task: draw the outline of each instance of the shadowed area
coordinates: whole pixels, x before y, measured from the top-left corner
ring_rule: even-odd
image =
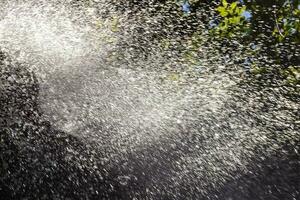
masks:
[[[252,12],[251,1],[182,1],[130,0],[126,1],[88,0],[17,0],[13,1],[3,0],[0,4],[0,93],[0,199],[171,199],[238,200],[273,199],[295,200],[300,198],[300,175],[299,92],[296,38],[295,31],[287,32],[286,41],[278,28],[279,33],[266,28],[261,22],[266,20],[268,14]],[[280,26],[283,32],[286,27],[271,18],[265,26]],[[297,22],[292,15],[299,15],[296,9],[289,18],[289,26]],[[264,4],[254,0],[257,11],[264,11]],[[246,5],[248,10],[247,19],[241,16]],[[249,33],[250,43],[242,43]],[[250,27],[250,20],[258,26]],[[278,41],[275,46],[270,43]]]

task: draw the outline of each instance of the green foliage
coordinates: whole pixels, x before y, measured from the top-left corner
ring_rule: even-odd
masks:
[[[273,31],[273,36],[280,42],[281,42],[287,38],[291,38],[293,42],[300,43],[300,11],[297,7],[295,8],[289,1],[286,5],[279,9],[275,15],[275,20],[276,24]]]
[[[216,8],[216,9],[221,17],[221,21],[218,26],[214,29],[213,28],[213,33],[224,37],[228,37],[230,38],[234,36],[235,36],[242,31],[245,31],[247,27],[245,25],[246,21],[244,17],[242,15],[246,9],[246,6],[241,6],[237,1],[232,3],[228,3],[226,0],[222,0],[222,4]]]
[[[255,65],[253,65],[250,71],[252,74],[257,75],[261,75],[267,72],[267,68],[265,67],[259,67]]]
[[[299,85],[300,83],[300,66],[291,66],[286,69],[281,71],[281,74],[285,77],[286,81],[287,84],[292,85]]]
[[[267,78],[273,77],[280,78],[285,82],[290,84],[299,84],[299,66],[299,58],[300,50],[299,46],[300,42],[300,0],[294,0],[258,1],[259,0],[245,1],[243,4],[238,1],[219,0],[220,4],[216,7],[215,1],[189,0],[191,7],[191,14],[182,18],[180,21],[180,26],[190,29],[192,27],[186,26],[182,26],[182,23],[196,19],[207,24],[201,27],[201,23],[192,26],[193,32],[183,31],[185,43],[182,53],[182,60],[189,66],[197,66],[201,65],[201,58],[205,57],[207,53],[202,53],[202,48],[205,48],[207,43],[216,42],[216,48],[222,55],[224,48],[232,57],[236,43],[244,47],[239,54],[241,60],[249,60],[252,65],[250,72],[255,77],[260,77],[264,76]],[[165,40],[161,40],[162,49],[167,50],[177,48],[170,37]],[[201,15],[204,7],[210,9],[209,14],[201,19]],[[245,12],[251,13],[251,17],[247,18],[244,16]],[[181,4],[176,4],[178,11]],[[209,28],[209,34],[207,34],[207,28]],[[181,3],[184,1],[175,1]],[[294,66],[293,68],[287,66]]]

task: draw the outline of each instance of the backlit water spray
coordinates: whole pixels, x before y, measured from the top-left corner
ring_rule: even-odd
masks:
[[[142,44],[134,40],[137,27],[142,30],[139,34],[147,34],[153,31],[147,22],[163,20],[163,15],[149,16],[143,10],[134,14],[116,11],[110,1],[84,1],[76,4],[72,1],[8,1],[0,4],[0,46],[16,60],[26,65],[29,70],[35,73],[40,85],[40,93],[39,100],[44,120],[48,121],[56,128],[81,139],[84,143],[92,145],[93,151],[100,155],[102,164],[108,168],[118,168],[120,172],[116,179],[122,186],[144,177],[148,198],[158,198],[169,193],[172,198],[180,198],[184,190],[187,197],[192,194],[200,197],[219,187],[229,178],[234,178],[233,173],[239,171],[240,174],[248,173],[251,168],[249,162],[257,156],[257,149],[263,149],[264,153],[259,160],[272,155],[276,150],[281,148],[280,142],[274,142],[268,137],[269,131],[266,126],[257,122],[257,118],[265,119],[267,123],[280,125],[283,119],[293,121],[293,114],[286,113],[276,119],[272,119],[273,113],[260,113],[254,109],[260,92],[248,94],[238,86],[241,77],[226,71],[225,65],[233,66],[234,62],[215,50],[215,45],[200,47],[203,56],[197,66],[190,67],[181,59],[181,55],[174,50],[165,51],[158,43],[153,43],[145,37]],[[136,44],[147,46],[148,52],[135,52]],[[235,59],[240,58],[239,50],[234,50]],[[292,129],[287,131],[287,136],[297,134]],[[281,102],[293,108],[293,102]],[[283,97],[273,95],[274,99]]]

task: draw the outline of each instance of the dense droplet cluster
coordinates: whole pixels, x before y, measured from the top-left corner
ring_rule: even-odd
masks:
[[[243,46],[238,40],[209,39],[209,23],[215,10],[203,3],[203,11],[191,12],[188,2],[172,1],[150,1],[66,0],[10,1],[6,0],[0,3],[0,98],[0,170],[0,197],[7,199],[205,199],[297,199],[299,192],[299,98],[296,87],[290,87],[274,77],[262,77],[257,73],[255,80],[248,67],[249,62],[276,67],[276,63],[261,55],[252,55],[250,50],[262,48],[258,45]]]

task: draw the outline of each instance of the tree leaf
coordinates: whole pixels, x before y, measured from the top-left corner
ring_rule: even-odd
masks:
[[[219,12],[222,17],[226,17],[228,14],[227,10],[223,7],[219,6],[218,8],[217,6],[217,11]]]
[[[237,2],[234,2],[230,4],[229,14],[230,12],[230,14],[234,14],[235,12],[234,13],[236,6],[237,8]]]
[[[228,2],[225,0],[222,0],[222,4],[226,9],[228,5]]]

